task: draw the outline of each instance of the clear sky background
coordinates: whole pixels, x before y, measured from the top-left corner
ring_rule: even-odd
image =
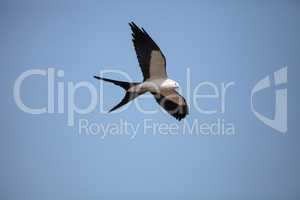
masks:
[[[296,0],[278,1],[165,1],[44,1],[2,1],[0,3],[0,54],[1,86],[0,183],[0,199],[6,200],[101,199],[236,199],[284,199],[295,200],[300,198],[300,184],[299,133],[298,129],[299,99],[298,80],[300,63],[300,2]],[[186,97],[186,69],[190,67],[192,89],[204,80],[217,83],[235,81],[235,86],[228,93],[225,112],[212,115],[201,114],[191,105],[187,122],[198,120],[208,122],[221,118],[235,125],[235,136],[211,136],[153,135],[140,131],[132,141],[128,136],[111,136],[102,140],[97,136],[79,135],[77,124],[81,118],[100,124],[119,123],[120,118],[136,124],[142,123],[145,117],[159,123],[178,123],[181,127],[184,122],[179,122],[161,111],[151,115],[141,114],[133,104],[121,113],[100,114],[98,108],[88,115],[76,115],[74,128],[67,126],[67,114],[54,114],[32,115],[23,112],[16,105],[13,98],[13,86],[16,79],[21,73],[29,69],[45,69],[49,67],[64,70],[64,78],[57,81],[88,81],[98,89],[100,83],[91,77],[103,69],[118,69],[126,72],[139,82],[142,78],[132,44],[128,22],[133,21],[145,28],[159,45],[167,58],[169,76],[180,83]],[[252,113],[250,107],[250,91],[257,81],[281,68],[288,65],[288,133],[282,134],[261,123]],[[34,77],[23,84],[22,97],[26,103],[36,107],[44,106],[47,101],[47,85],[45,77]],[[257,109],[269,116],[274,115],[274,87],[258,97]],[[123,96],[122,89],[105,83],[105,94],[103,104],[107,110],[115,105]],[[84,108],[90,100],[87,92],[83,90],[76,95],[76,104]],[[140,102],[141,106],[150,109],[158,107],[152,98]],[[198,102],[205,106],[211,106],[215,103]],[[110,78],[121,78],[112,73]]]

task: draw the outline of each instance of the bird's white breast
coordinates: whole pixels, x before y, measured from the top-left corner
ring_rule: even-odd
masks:
[[[139,85],[140,89],[144,91],[154,92],[156,93],[162,90],[172,89],[174,85],[173,84],[174,81],[170,79],[150,79],[144,82]]]

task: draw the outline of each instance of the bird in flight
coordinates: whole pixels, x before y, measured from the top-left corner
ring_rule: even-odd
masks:
[[[184,98],[175,90],[179,88],[179,84],[175,81],[168,78],[166,70],[166,61],[165,57],[159,47],[149,35],[142,27],[141,29],[133,22],[129,23],[132,31],[132,39],[133,43],[137,56],[138,61],[143,75],[143,82],[127,82],[114,80],[96,76],[94,78],[112,83],[123,88],[126,92],[125,95],[121,101],[108,112],[116,110],[130,101],[143,94],[149,92],[153,95],[158,104],[164,108],[167,112],[178,120],[185,118],[188,113],[188,106]]]

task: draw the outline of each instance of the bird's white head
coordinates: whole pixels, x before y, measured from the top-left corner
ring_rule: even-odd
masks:
[[[179,84],[175,81],[171,79],[168,79],[164,81],[162,85],[163,88],[170,89],[175,89],[179,88]]]

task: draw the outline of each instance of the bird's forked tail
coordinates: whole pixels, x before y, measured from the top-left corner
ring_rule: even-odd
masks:
[[[135,85],[140,84],[136,82],[130,83],[131,82],[120,81],[104,78],[98,76],[94,76],[94,78],[108,82],[112,83],[122,88],[126,91],[125,95],[121,101],[115,106],[111,109],[108,111],[111,112],[126,104],[130,101],[140,95],[138,93],[130,92],[128,91],[130,87],[134,86]]]

